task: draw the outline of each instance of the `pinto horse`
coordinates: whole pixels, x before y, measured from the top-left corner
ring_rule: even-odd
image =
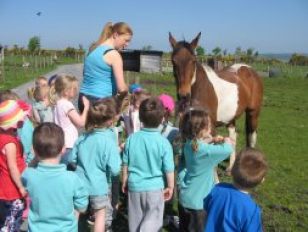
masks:
[[[178,101],[187,104],[194,101],[198,102],[201,106],[207,109],[212,122],[214,126],[226,125],[228,129],[230,138],[236,142],[236,137],[235,122],[245,111],[246,117],[245,123],[246,131],[246,146],[250,147],[254,147],[256,143],[257,135],[258,118],[260,113],[263,96],[263,84],[260,77],[250,66],[243,64],[237,64],[227,67],[217,73],[210,67],[202,64],[198,62],[195,52],[201,33],[201,31],[191,42],[181,41],[177,42],[175,38],[169,32],[169,41],[173,49],[171,57],[172,61],[177,93]],[[230,163],[227,170],[230,171],[233,165],[235,158],[235,152],[230,156]]]

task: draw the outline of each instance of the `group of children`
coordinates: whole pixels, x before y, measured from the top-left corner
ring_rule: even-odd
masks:
[[[127,194],[128,208],[128,223],[130,231],[160,231],[163,226],[164,208],[166,201],[170,201],[178,193],[179,231],[262,231],[261,212],[249,195],[249,190],[263,181],[267,170],[267,165],[262,153],[256,149],[248,148],[241,151],[238,155],[232,170],[233,184],[220,183],[215,185],[215,167],[233,152],[233,142],[230,138],[213,137],[211,121],[206,110],[199,106],[189,107],[180,117],[179,129],[173,126],[170,119],[176,106],[171,96],[163,94],[157,97],[151,95],[138,84],[130,85],[131,103],[126,112],[121,112],[118,100],[114,97],[105,98],[90,104],[89,99],[82,97],[83,111],[79,112],[72,102],[78,94],[78,81],[73,75],[55,75],[49,81],[43,77],[38,78],[35,87],[30,93],[32,107],[10,91],[1,91],[0,96],[0,232],[19,231],[23,213],[27,207],[27,196],[30,207],[28,217],[29,231],[77,231],[79,214],[87,211],[94,220],[94,232],[111,230],[113,216],[118,207],[118,180],[121,175],[122,193]],[[123,122],[123,130],[117,126],[121,118]],[[177,177],[175,182],[175,162],[177,167]]]

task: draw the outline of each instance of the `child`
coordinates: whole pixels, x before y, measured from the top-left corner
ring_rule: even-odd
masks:
[[[191,108],[183,116],[180,127],[184,141],[183,152],[185,163],[186,172],[179,185],[179,207],[180,231],[204,231],[204,221],[205,213],[203,209],[203,200],[214,186],[214,168],[231,154],[233,150],[231,140],[227,138],[224,139],[224,143],[216,144],[211,144],[211,129],[210,118],[205,110],[197,108]]]
[[[25,206],[24,203],[24,198],[26,195],[26,191],[20,179],[21,174],[26,166],[22,152],[22,146],[17,136],[17,128],[21,126],[25,118],[25,114],[16,101],[12,100],[7,100],[0,103],[0,209],[1,207],[0,216],[0,231],[19,231],[22,220],[22,214]]]
[[[78,129],[85,125],[87,115],[89,107],[89,101],[83,96],[83,103],[85,109],[82,114],[79,114],[76,109],[72,102],[77,95],[78,85],[78,81],[75,76],[65,75],[60,75],[56,78],[55,85],[55,90],[59,98],[56,103],[54,110],[54,119],[56,124],[63,128],[65,137],[65,143],[66,151],[61,160],[61,164],[62,163],[68,164],[69,158],[70,153],[72,148],[78,137]]]
[[[233,179],[233,184],[222,183],[215,186],[209,195],[204,200],[204,208],[207,213],[207,219],[205,231],[241,231],[245,232],[252,231],[262,231],[261,210],[257,204],[253,200],[249,194],[251,189],[262,183],[267,171],[267,164],[261,151],[253,148],[247,148],[240,151],[236,158],[234,165],[231,172]]]
[[[172,126],[174,125],[169,120],[172,115],[173,115],[174,111],[175,105],[174,101],[172,97],[166,94],[161,94],[158,98],[160,99],[164,107],[164,116],[162,124],[160,126],[161,131],[162,135],[168,139],[171,144],[172,144],[179,131],[178,128]]]
[[[5,90],[0,92],[0,103],[6,100],[16,100],[19,106],[26,114],[26,116],[24,120],[23,125],[19,128],[17,130],[18,137],[20,138],[23,148],[24,158],[28,166],[28,164],[33,160],[34,156],[32,149],[32,136],[34,129],[32,121],[31,105],[22,100],[20,100],[19,96],[14,92],[10,90]]]
[[[128,185],[128,211],[129,231],[134,232],[138,231],[157,232],[162,228],[164,207],[164,200],[170,200],[173,194],[174,184],[174,167],[172,147],[167,139],[162,136],[158,128],[163,119],[164,111],[161,101],[157,97],[152,97],[141,102],[140,109],[140,120],[144,126],[141,130],[133,134],[127,139],[124,150],[123,159],[122,188],[122,192],[127,192]],[[167,182],[167,187],[164,186],[164,175],[166,176]]]
[[[49,93],[50,89],[48,86],[44,86],[42,87],[36,87],[33,94],[34,101],[33,106],[33,114],[35,119],[38,124],[40,123],[47,122],[53,122],[53,110],[50,104],[49,99]]]
[[[77,217],[78,213],[74,211],[83,212],[86,210],[88,203],[88,195],[85,187],[83,183],[75,173],[67,171],[65,164],[59,164],[61,158],[61,154],[65,151],[63,130],[55,124],[47,122],[41,124],[35,128],[33,136],[33,147],[39,162],[36,167],[28,167],[22,175],[22,180],[26,188],[31,199],[31,205],[28,219],[29,225],[29,231],[33,232],[50,231],[61,231],[65,232],[73,231],[77,232]]]
[[[32,102],[33,98],[34,90],[37,88],[44,87],[48,86],[48,82],[47,78],[43,76],[40,76],[36,78],[35,83],[34,81],[35,86],[28,89],[27,92],[28,97]]]
[[[140,90],[131,95],[131,100],[132,104],[129,108],[127,113],[123,115],[124,125],[126,133],[127,137],[128,136],[133,133],[139,131],[142,127],[142,125],[139,119],[139,107],[142,101],[150,97],[150,94],[142,90]]]
[[[77,167],[76,171],[86,183],[90,197],[90,204],[91,208],[94,212],[95,217],[94,228],[94,232],[105,232],[105,223],[106,207],[110,208],[110,200],[108,196],[108,186],[106,173],[110,172],[112,176],[118,175],[120,171],[121,161],[118,146],[114,132],[109,129],[112,125],[116,113],[115,105],[107,99],[96,100],[90,107],[86,124],[87,133],[79,137],[72,152],[73,161],[77,160]]]

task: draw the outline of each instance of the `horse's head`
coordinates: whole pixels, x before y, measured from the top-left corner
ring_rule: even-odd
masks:
[[[181,41],[177,42],[169,31],[169,41],[173,49],[171,56],[173,66],[173,70],[176,84],[178,101],[179,100],[185,101],[190,100],[191,91],[191,87],[195,80],[196,76],[196,66],[197,58],[196,60],[195,50],[198,44],[199,39],[201,35],[201,31],[191,42]]]

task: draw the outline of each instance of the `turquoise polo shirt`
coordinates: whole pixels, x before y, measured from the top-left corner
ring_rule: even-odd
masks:
[[[79,176],[85,181],[90,196],[99,196],[108,195],[107,171],[113,176],[117,176],[120,172],[121,166],[121,160],[119,152],[118,146],[115,141],[114,135],[110,129],[95,129],[90,133],[86,133],[80,136],[74,146],[72,151],[72,155],[73,159],[77,160],[77,167],[76,171]]]
[[[104,55],[107,50],[112,50],[112,46],[100,45],[92,51],[87,55],[84,62],[83,79],[80,90],[80,93],[94,97],[98,98],[102,98],[109,97],[115,95],[117,90],[116,85],[115,78],[113,72],[112,67],[106,63],[104,59]]]
[[[34,156],[32,152],[32,140],[34,128],[32,123],[28,117],[27,116],[21,128],[18,128],[17,132],[20,139],[23,147],[23,151],[25,155],[25,160],[28,165],[32,160],[33,160]]]
[[[183,153],[184,151],[185,165],[186,169],[184,173],[179,173],[185,175],[180,178],[179,189],[179,201],[182,206],[186,208],[197,210],[203,210],[203,200],[213,188],[215,184],[214,177],[214,168],[222,161],[231,155],[233,149],[231,145],[226,143],[220,144],[208,144],[198,140],[198,151],[194,152],[192,148],[192,143],[190,140],[185,143]]]
[[[128,166],[128,187],[129,191],[134,192],[154,191],[164,188],[164,173],[173,172],[174,170],[173,152],[170,143],[166,138],[162,136],[158,128],[153,129],[151,128],[142,128],[141,130],[130,135],[127,140],[125,146],[123,156],[123,164]]]
[[[84,184],[76,174],[77,173],[71,172],[66,170],[66,165],[62,164],[51,165],[49,164],[39,163],[36,168],[29,167],[22,173],[22,180],[23,184],[27,190],[31,201],[30,209],[28,218],[29,222],[29,227],[28,231],[33,232],[42,232],[55,231],[68,232],[77,231],[77,220],[74,213],[74,209],[81,211],[85,211],[88,205],[88,194],[84,185]]]

